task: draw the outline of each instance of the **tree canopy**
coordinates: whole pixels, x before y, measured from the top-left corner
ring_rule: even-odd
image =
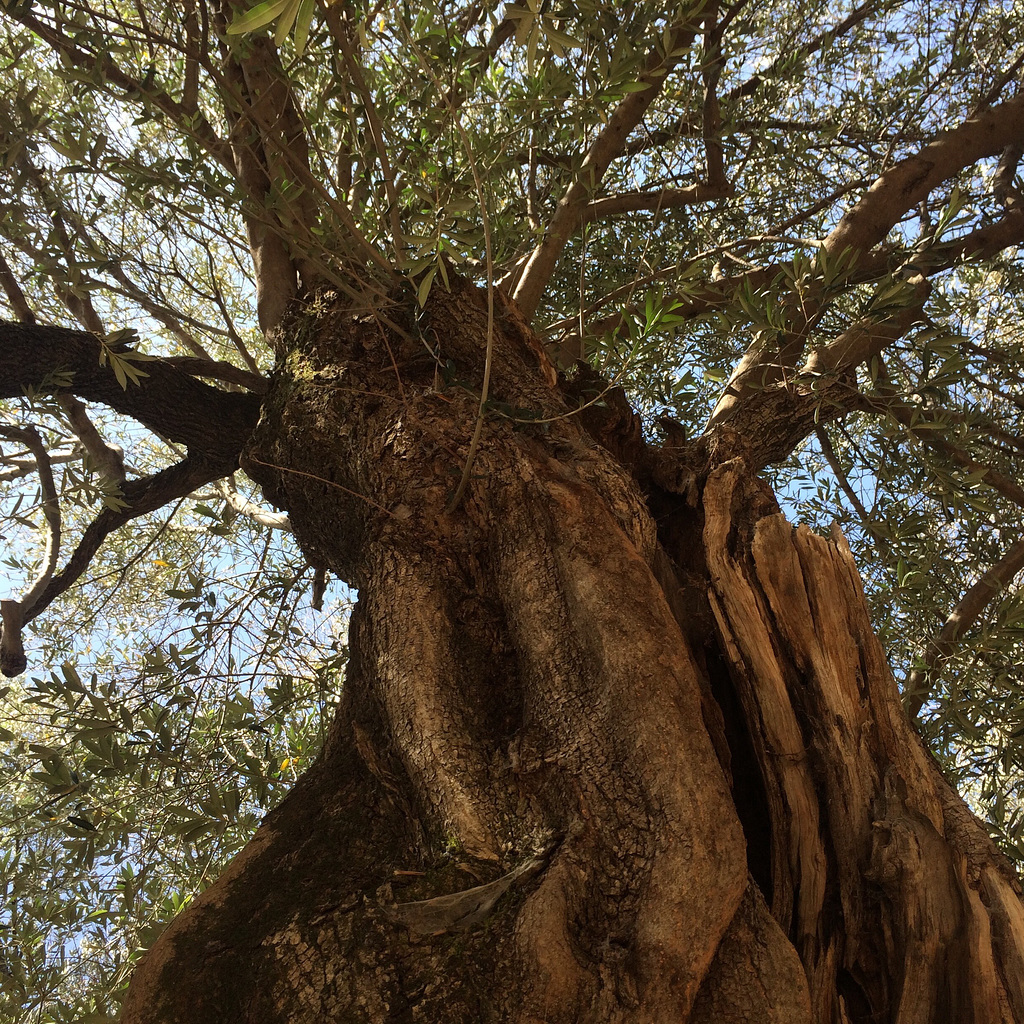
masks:
[[[614,414],[611,386],[624,389],[651,439],[733,452],[770,479],[791,518],[826,533],[836,522],[851,544],[906,704],[943,767],[1013,860],[1024,861],[1024,698],[1021,687],[1024,400],[1021,156],[1024,152],[1024,23],[1011,3],[898,2],[822,5],[799,0],[663,5],[605,0],[511,4],[192,0],[5,0],[0,18],[0,285],[0,478],[5,582],[0,822],[0,1016],[20,1021],[112,1020],[137,952],[216,874],[314,756],[345,676],[349,590],[307,563],[280,514],[238,468],[238,455],[260,412],[283,323],[331,295],[387,323],[394,296],[410,292],[421,306],[458,276],[486,289],[490,316],[522,317],[542,337],[541,366],[567,372],[582,359],[602,375],[580,403]],[[542,413],[488,400],[488,384],[439,361],[437,381],[479,397],[480,414],[544,428]],[[450,480],[455,503],[473,474],[472,451]],[[430,360],[430,331],[399,324]]]

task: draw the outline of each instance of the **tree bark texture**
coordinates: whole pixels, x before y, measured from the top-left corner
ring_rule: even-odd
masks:
[[[1024,1022],[1024,919],[1017,880],[980,825],[944,781],[908,723],[869,616],[847,544],[789,526],[768,490],[736,459],[702,467],[686,463],[687,448],[647,450],[626,403],[586,374],[555,383],[538,342],[499,298],[492,323],[483,292],[457,281],[449,294],[436,286],[423,312],[395,304],[387,326],[326,302],[294,321],[244,467],[289,516],[308,559],[359,588],[343,701],[322,756],[219,880],[170,925],[137,969],[125,1008],[125,1024],[302,1024],[322,1021],[565,1024],[692,1022]],[[478,389],[488,336],[493,350],[492,395],[464,497],[451,508],[479,411]]]

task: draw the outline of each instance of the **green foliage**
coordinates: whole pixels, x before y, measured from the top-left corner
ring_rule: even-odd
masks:
[[[43,623],[34,645],[53,670],[31,673],[7,688],[2,721],[0,848],[4,849],[4,970],[0,972],[0,1011],[6,1019],[71,1021],[114,1018],[118,995],[135,959],[173,915],[216,875],[315,755],[342,681],[345,657],[344,603],[335,598],[327,617],[309,611],[304,568],[292,549],[245,527],[224,528],[222,514],[205,504],[170,519],[144,523],[96,565],[91,585]]]

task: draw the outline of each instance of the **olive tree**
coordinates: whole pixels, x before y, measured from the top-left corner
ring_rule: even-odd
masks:
[[[105,543],[130,552],[139,519],[206,492],[269,528],[286,524],[312,573],[315,604],[332,578],[359,594],[348,625],[344,683],[317,757],[225,869],[168,924],[136,965],[120,1018],[126,1022],[483,1021],[1024,1021],[1024,910],[1011,864],[950,783],[952,777],[1015,850],[1020,690],[1012,667],[1022,614],[1013,581],[1024,564],[1019,246],[1024,216],[1016,175],[1024,138],[1021,27],[1009,6],[869,2],[841,9],[799,3],[575,4],[320,4],[314,1],[11,2],[3,14],[1,274],[11,321],[0,323],[0,392],[13,414],[0,432],[38,494],[39,568],[2,610],[1,668],[13,677],[27,669],[26,632],[82,587]],[[74,735],[113,765],[133,730],[107,718]],[[36,744],[45,785],[77,787],[47,744]],[[94,708],[117,703],[68,672],[63,683]],[[240,469],[263,493],[250,499],[236,489]],[[71,825],[95,830],[87,803]],[[171,590],[193,612],[203,596]],[[208,615],[202,643],[221,642]]]

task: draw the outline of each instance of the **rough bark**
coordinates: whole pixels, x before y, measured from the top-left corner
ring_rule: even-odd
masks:
[[[388,328],[327,303],[293,324],[257,431],[242,462],[289,517],[307,557],[359,588],[343,702],[322,756],[223,876],[166,930],[135,973],[124,1022],[506,1022],[912,1022],[1024,1020],[1024,916],[1014,875],[913,736],[870,623],[856,571],[844,543],[791,528],[742,462],[686,466],[674,451],[646,451],[636,418],[613,392],[567,416],[598,384],[586,376],[549,386],[539,345],[505,307],[493,333],[492,402],[463,500],[450,508],[474,428],[488,320],[484,298],[462,282],[449,295],[437,287],[421,316],[396,303]]]
[[[222,391],[199,380],[168,359],[146,359],[135,364],[142,375],[137,383],[120,384],[104,356],[100,338],[90,332],[51,326],[16,324],[0,320],[0,340],[4,357],[0,364],[0,398],[13,398],[35,391],[69,394],[100,403],[129,416],[170,441],[186,445],[192,454],[223,464],[225,474],[231,472],[243,442],[251,432],[259,412],[260,400],[257,395]],[[218,363],[209,363],[209,369],[216,375]],[[128,356],[138,356],[123,349]]]

